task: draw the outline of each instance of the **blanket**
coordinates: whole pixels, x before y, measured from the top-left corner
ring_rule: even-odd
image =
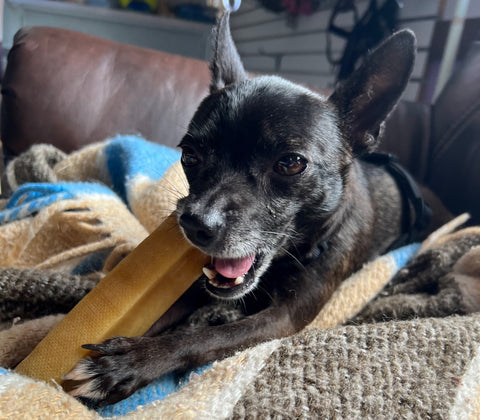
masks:
[[[0,367],[0,418],[97,419],[107,417],[126,419],[163,418],[221,419],[230,418],[433,418],[472,419],[480,417],[480,352],[480,227],[458,228],[467,218],[457,219],[434,234],[424,244],[412,244],[371,261],[345,281],[312,323],[297,335],[264,343],[190,372],[168,375],[138,391],[128,399],[94,412],[68,395],[56,384],[37,381],[17,374],[12,370],[84,295],[174,209],[176,200],[189,190],[175,151],[133,136],[120,136],[67,155],[48,145],[35,146],[7,167],[6,178],[12,194],[0,207]],[[211,316],[229,321],[229,308],[220,305],[212,316],[212,307],[194,314],[195,322],[209,323]]]

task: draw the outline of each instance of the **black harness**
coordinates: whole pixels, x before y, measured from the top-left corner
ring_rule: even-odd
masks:
[[[390,246],[387,250],[392,250],[404,245],[417,241],[421,232],[427,227],[430,221],[432,213],[430,208],[423,198],[418,186],[413,178],[405,168],[400,164],[395,156],[391,154],[377,153],[370,153],[361,158],[365,161],[384,167],[397,183],[403,198],[402,203],[402,212],[403,216],[402,223],[402,233]],[[412,219],[411,209],[413,209],[414,216]]]

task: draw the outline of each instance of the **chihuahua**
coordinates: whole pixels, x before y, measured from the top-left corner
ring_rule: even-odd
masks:
[[[93,354],[79,363],[66,379],[78,382],[72,394],[95,405],[110,404],[126,397],[162,375],[203,365],[264,341],[294,334],[311,322],[341,282],[370,259],[384,252],[403,232],[405,204],[398,183],[386,168],[363,158],[378,146],[384,121],[404,91],[414,64],[416,41],[412,32],[405,30],[395,33],[366,58],[362,65],[327,98],[309,89],[275,76],[248,77],[230,35],[229,13],[219,18],[214,37],[210,93],[199,106],[180,145],[182,151],[181,162],[189,184],[189,194],[178,201],[176,216],[186,239],[212,258],[202,276],[144,337],[116,337],[99,344],[84,345]],[[229,322],[173,328],[197,308],[211,304],[211,300],[219,300],[241,309],[242,316]]]

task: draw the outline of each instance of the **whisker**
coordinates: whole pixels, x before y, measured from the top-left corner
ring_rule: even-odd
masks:
[[[238,300],[243,308],[243,312],[245,313],[247,309],[245,300],[245,296],[241,296]]]
[[[292,228],[290,232],[280,232],[270,231],[260,230],[260,233],[267,234],[275,235],[279,236],[284,237],[290,240],[293,246],[295,246],[295,238],[299,237],[300,236],[297,231],[296,233]]]
[[[176,194],[179,198],[183,198],[185,196],[184,192],[179,189],[177,185],[176,185],[171,181],[165,178],[163,181],[169,185],[170,187],[169,189],[167,186],[160,184],[164,189],[172,193]]]
[[[165,193],[169,193],[167,195],[162,197],[163,200],[169,204],[176,206],[179,199],[183,198],[182,196],[178,196],[175,192],[170,190],[167,188],[162,188],[162,189]]]
[[[185,181],[185,175],[181,166],[177,165],[174,165],[173,167],[174,171],[177,176],[182,182],[183,184]],[[171,180],[167,178],[164,179],[172,186],[172,187],[177,188],[179,192],[182,192],[177,185],[173,184]]]
[[[190,186],[184,172],[182,167],[180,165],[176,165],[174,168],[175,171],[181,180],[186,191],[189,191]]]
[[[283,251],[295,261],[301,268],[305,270],[306,269],[305,267],[297,257],[296,257],[284,247],[281,247],[282,251]]]
[[[256,301],[258,301],[258,299],[255,293],[255,289],[253,289],[249,291],[248,294],[250,296]],[[243,299],[245,295],[238,299]],[[246,311],[246,306],[244,306],[244,310]]]
[[[267,289],[259,283],[258,288],[260,290],[268,296],[271,301],[275,300],[274,299],[273,297]]]
[[[177,208],[177,203],[178,201],[174,200],[176,201],[166,201],[163,203],[161,204],[166,204],[166,206],[162,206],[162,208],[167,209],[171,212],[175,211]]]
[[[271,231],[261,230],[258,232],[262,233],[275,235],[282,236],[290,236],[290,234],[286,232],[279,232]]]
[[[175,210],[169,209],[160,209],[158,212],[160,216],[168,216],[173,213],[175,212]]]
[[[300,254],[298,251],[297,245],[295,239],[299,237],[299,233],[292,229],[290,229],[290,232],[285,232],[263,231],[259,231],[262,233],[275,235],[279,236],[283,236],[283,237],[288,239],[292,246],[298,254]],[[305,269],[304,265],[290,252],[284,246],[280,246],[280,250],[281,249],[287,254],[293,258],[301,267]],[[267,243],[266,239],[264,243]]]

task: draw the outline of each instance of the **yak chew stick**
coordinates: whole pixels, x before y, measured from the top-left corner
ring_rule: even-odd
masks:
[[[16,372],[40,380],[62,382],[62,377],[73,369],[77,363],[90,352],[80,347],[88,343],[99,343],[106,339],[120,335],[130,337],[144,334],[194,282],[202,274],[202,267],[210,260],[207,256],[189,244],[183,236],[173,215],[143,241],[110,272],[99,283],[90,293],[86,295],[16,368]]]

